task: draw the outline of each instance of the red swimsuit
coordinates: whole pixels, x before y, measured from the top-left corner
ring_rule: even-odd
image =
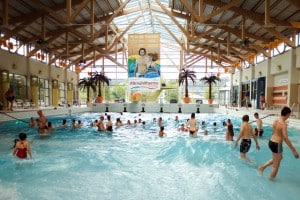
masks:
[[[27,158],[27,150],[24,146],[24,148],[20,148],[16,149],[18,150],[16,156],[19,158],[23,158],[21,159]],[[20,143],[23,144],[23,142]]]

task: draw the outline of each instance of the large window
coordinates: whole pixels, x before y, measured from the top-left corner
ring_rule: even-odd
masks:
[[[59,85],[59,101],[63,104],[67,103],[66,100],[66,99],[65,92],[66,94],[65,89],[65,84],[62,82],[60,82]]]
[[[27,99],[26,87],[27,89],[26,81],[26,77],[24,76],[13,74],[11,74],[9,75],[10,87],[13,89],[16,99],[20,99],[25,100]]]
[[[49,81],[46,79],[39,78],[39,83],[38,87],[39,91],[38,92],[39,106],[50,106],[50,102],[49,85]]]

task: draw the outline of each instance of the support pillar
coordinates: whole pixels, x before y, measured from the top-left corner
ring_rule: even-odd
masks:
[[[9,88],[10,87],[9,76],[9,71],[7,70],[3,70],[1,71],[0,72],[1,73],[0,76],[0,102],[2,102],[2,109],[7,109],[8,107],[8,103],[6,99],[5,100],[5,95],[4,95]]]
[[[59,98],[59,86],[58,81],[57,79],[53,79],[52,82],[52,105],[54,106],[58,106]]]
[[[31,95],[33,106],[34,104],[37,108],[38,104],[38,77],[35,75],[34,75],[30,77],[30,85]]]
[[[73,95],[74,97],[73,93],[74,93],[73,87],[73,83],[69,82],[67,84],[67,103],[72,106],[73,104]]]

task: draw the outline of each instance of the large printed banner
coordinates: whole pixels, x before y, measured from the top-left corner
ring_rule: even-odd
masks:
[[[138,101],[143,98],[144,102],[148,100],[144,98],[151,96],[154,91],[160,90],[161,83],[160,82],[160,34],[129,34],[128,37],[128,91],[130,91],[130,99],[134,101]]]
[[[129,55],[128,64],[128,78],[136,77],[143,78],[153,78],[160,77],[160,34],[128,34],[128,57]]]

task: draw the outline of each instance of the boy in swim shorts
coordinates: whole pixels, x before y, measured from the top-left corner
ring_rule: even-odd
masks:
[[[256,145],[256,149],[259,150],[260,148],[260,146],[259,145],[253,129],[249,123],[249,115],[244,115],[242,118],[243,123],[242,123],[238,137],[235,143],[235,147],[237,146],[240,139],[242,139],[240,146],[240,157],[244,160],[248,162],[252,162],[246,157],[246,154],[249,150],[251,146],[251,141],[250,137],[252,133],[252,135],[255,141]]]

